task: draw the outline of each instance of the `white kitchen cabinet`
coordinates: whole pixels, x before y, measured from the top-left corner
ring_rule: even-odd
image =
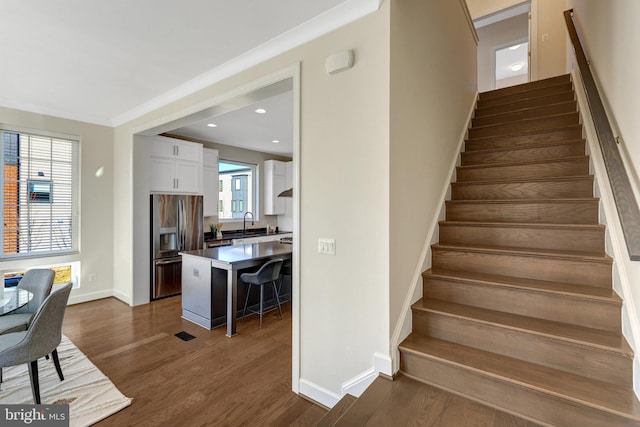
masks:
[[[203,148],[203,155],[203,216],[218,216],[219,183],[218,166],[218,150],[206,148]]]
[[[202,144],[159,136],[154,136],[152,140],[151,156],[154,157],[170,158],[197,162],[201,160],[203,153]]]
[[[158,193],[179,193],[202,194],[202,144],[195,143],[157,136],[152,138],[150,165],[150,191]]]
[[[277,197],[281,192],[285,190],[285,177],[286,167],[285,162],[274,160],[266,160],[264,163],[265,174],[264,172],[265,181],[264,188],[265,193],[264,198],[264,215],[277,215],[285,213],[285,203],[284,198]]]

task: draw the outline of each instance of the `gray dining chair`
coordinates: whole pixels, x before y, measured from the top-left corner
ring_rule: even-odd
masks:
[[[11,313],[0,317],[0,334],[22,331],[26,330],[31,319],[47,296],[51,293],[55,272],[49,269],[31,269],[26,272],[16,287],[20,289],[25,289],[33,294],[33,298],[24,306],[16,310]]]
[[[272,284],[274,297],[280,314],[280,318],[282,319],[282,312],[279,299],[279,293],[275,282],[278,280],[283,263],[283,259],[271,259],[262,265],[258,271],[254,273],[244,273],[240,275],[241,280],[249,285],[247,292],[243,313],[243,318],[246,316],[247,306],[252,285],[260,286],[260,292],[259,311],[249,310],[260,315],[260,330],[262,327],[262,320],[264,312],[264,287],[268,284]]]
[[[41,404],[38,375],[38,359],[51,353],[60,381],[64,380],[57,352],[57,348],[61,341],[62,333],[62,324],[66,307],[73,284],[67,284],[58,290],[51,293],[44,301],[35,314],[26,331],[16,332],[0,335],[0,369],[25,363],[28,365],[34,403]]]

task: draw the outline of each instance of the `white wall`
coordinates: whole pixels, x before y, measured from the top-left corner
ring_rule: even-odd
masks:
[[[490,15],[508,8],[516,6],[525,2],[522,0],[466,0],[470,14],[473,20]]]
[[[0,271],[19,270],[37,266],[77,261],[81,262],[80,281],[81,287],[72,291],[69,303],[76,303],[111,296],[114,277],[113,250],[113,151],[112,147],[113,137],[113,129],[97,125],[5,108],[0,108],[0,116],[3,124],[35,130],[40,130],[80,136],[81,187],[80,200],[81,223],[80,234],[80,253],[75,255],[35,258],[24,260],[0,261]],[[96,177],[96,171],[103,167],[103,174]],[[89,274],[95,275],[95,281],[89,281]]]
[[[117,292],[124,300],[136,304],[149,289],[138,289],[136,279],[140,266],[135,263],[136,237],[139,217],[133,195],[145,191],[133,177],[133,135],[203,109],[267,76],[300,62],[301,70],[300,224],[300,326],[302,330],[300,356],[300,376],[306,387],[328,403],[342,394],[344,383],[371,370],[374,365],[374,354],[389,354],[388,269],[389,44],[389,5],[383,5],[381,10],[346,26],[117,128],[115,134],[116,189],[120,202],[115,206],[116,224],[114,251],[121,280],[116,283]],[[351,48],[355,55],[354,69],[332,76],[325,74],[325,61],[328,55]],[[335,238],[337,246],[335,257],[316,253],[318,237]]]
[[[389,274],[390,328],[397,340],[408,332],[400,333],[398,329],[407,322],[407,299],[412,297],[416,285],[421,296],[421,277],[414,277],[423,270],[423,248],[429,243],[431,226],[437,220],[450,177],[451,169],[455,163],[475,100],[477,90],[476,43],[463,6],[458,1],[410,0],[391,4],[391,91],[390,176],[389,249],[390,269]],[[430,255],[427,262],[430,266]]]
[[[598,85],[600,93],[616,135],[622,137],[619,146],[637,200],[640,200],[640,125],[638,121],[638,111],[640,111],[640,87],[637,76],[640,68],[640,58],[629,51],[640,42],[640,30],[635,19],[640,13],[640,3],[633,0],[617,0],[606,2],[591,0],[569,0],[568,8],[574,8],[574,20],[582,39],[583,47],[591,63],[591,70]],[[614,279],[615,288],[625,301],[623,308],[623,327],[627,336],[636,350],[634,369],[634,383],[636,394],[640,394],[640,362],[638,356],[638,344],[640,340],[640,286],[640,262],[630,260],[620,231],[616,212],[611,212],[607,215],[608,253],[618,255],[615,260]],[[606,212],[606,200],[603,193],[603,204]]]

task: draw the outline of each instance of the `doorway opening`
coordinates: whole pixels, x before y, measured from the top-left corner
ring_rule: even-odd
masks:
[[[529,81],[528,39],[524,39],[507,47],[499,48],[495,50],[495,73],[494,77],[495,85],[495,89],[498,89],[519,84],[526,83]]]
[[[478,72],[478,91],[483,92],[530,81],[530,62],[531,2],[527,1],[517,5],[474,20],[474,24],[479,38],[477,54]]]

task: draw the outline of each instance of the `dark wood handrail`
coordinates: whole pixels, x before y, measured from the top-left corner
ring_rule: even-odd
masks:
[[[640,210],[634,194],[608,118],[585,54],[579,39],[573,19],[573,9],[563,12],[570,38],[574,48],[578,65],[582,78],[588,102],[601,149],[606,169],[611,185],[612,191],[629,254],[631,260],[640,261]]]

